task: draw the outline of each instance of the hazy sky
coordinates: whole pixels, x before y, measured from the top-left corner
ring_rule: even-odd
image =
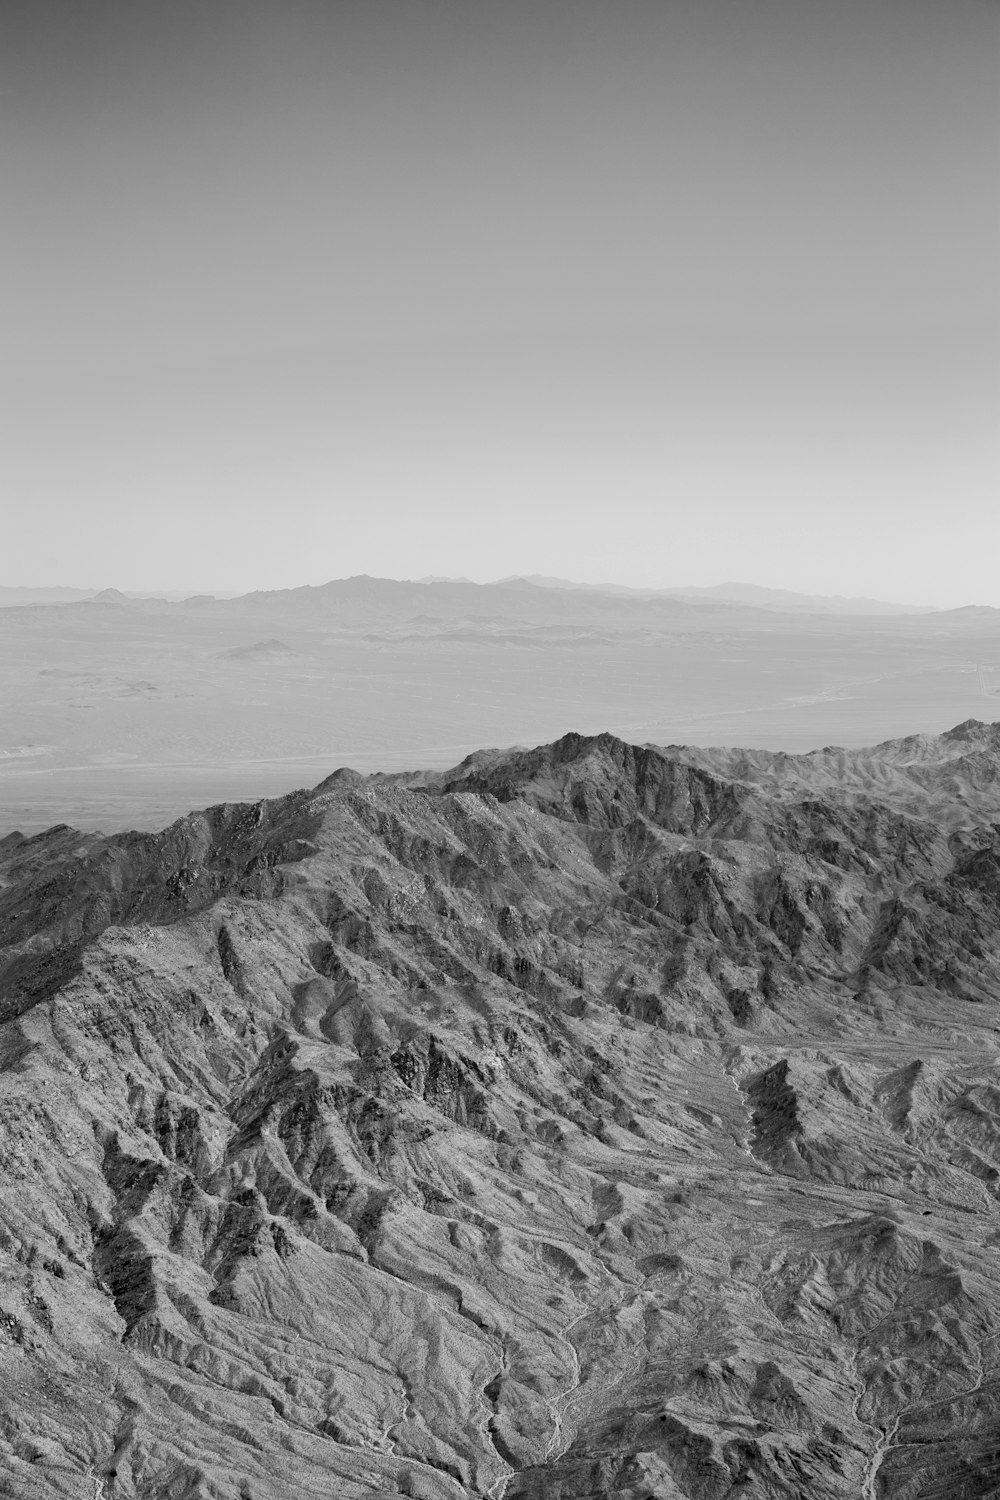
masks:
[[[737,578],[772,585],[941,603],[1000,602],[1000,311],[995,267],[1000,263],[1000,8],[986,0],[396,0],[120,0],[9,0],[0,39],[2,583],[226,589],[285,586],[359,572],[404,576],[531,572],[659,586]]]

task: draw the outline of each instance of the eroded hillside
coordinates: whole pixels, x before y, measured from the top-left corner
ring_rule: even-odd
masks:
[[[657,749],[574,735],[531,752],[477,754],[444,776],[372,777],[339,771],[310,793],[190,815],[160,834],[92,835],[61,828],[0,842],[0,1495],[96,1500],[289,1500],[314,1496],[598,1500],[791,1500],[972,1500],[1000,1486],[1000,726],[965,724],[943,737],[805,757]]]

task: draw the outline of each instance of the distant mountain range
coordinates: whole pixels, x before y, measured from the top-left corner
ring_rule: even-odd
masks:
[[[63,587],[0,586],[0,607],[39,604],[61,604],[81,601],[94,597],[98,590]]]
[[[497,581],[504,586],[528,584],[538,587],[590,591],[647,598],[663,597],[701,601],[742,604],[758,608],[788,612],[870,615],[920,614],[936,612],[934,606],[905,604],[863,597],[820,596],[732,581],[705,587],[679,587],[664,589],[639,589],[621,585],[580,583],[556,577],[535,574],[531,575],[513,575]]]
[[[256,601],[271,597],[312,596],[342,590],[345,585],[375,584],[422,590],[450,586],[478,591],[544,589],[550,591],[579,592],[635,600],[675,600],[693,603],[734,605],[779,612],[870,616],[934,614],[933,606],[904,604],[862,597],[820,596],[732,581],[706,587],[680,587],[661,589],[634,588],[625,585],[583,583],[546,575],[513,575],[482,585],[469,579],[429,576],[414,580],[376,579],[363,574],[318,586],[253,592],[242,595],[227,591],[192,596],[181,591],[150,592],[50,587],[0,586],[0,606],[77,603],[91,600],[104,603],[205,601],[215,599]]]
[[[0,608],[5,607],[45,604],[64,604],[91,601],[126,603],[130,601],[156,600],[164,602],[182,602],[192,597],[189,591],[169,590],[156,593],[148,591],[121,591],[115,588],[96,589],[55,586],[0,586]],[[216,591],[211,597],[222,599],[238,597],[231,591]]]

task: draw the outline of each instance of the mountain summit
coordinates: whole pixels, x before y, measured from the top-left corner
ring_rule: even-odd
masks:
[[[448,772],[364,777],[342,768],[310,792],[190,814],[158,834],[82,835],[63,825],[0,843],[0,1494],[24,1500],[300,1500],[304,1497],[545,1500],[854,1499],[879,1495],[968,1500],[997,1490],[1000,1141],[1000,726],[969,722],[944,735],[799,757],[631,744],[612,735],[572,735],[528,751],[479,751]]]

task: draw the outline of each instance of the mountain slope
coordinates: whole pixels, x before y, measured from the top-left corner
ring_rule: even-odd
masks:
[[[944,737],[806,757],[658,749],[578,734],[524,753],[479,752],[445,775],[362,777],[340,770],[310,793],[190,815],[159,834],[83,835],[64,827],[0,844],[0,1496],[247,1500],[307,1496],[526,1497],[981,1497],[998,1487],[1000,1124],[1000,729],[968,723]]]

